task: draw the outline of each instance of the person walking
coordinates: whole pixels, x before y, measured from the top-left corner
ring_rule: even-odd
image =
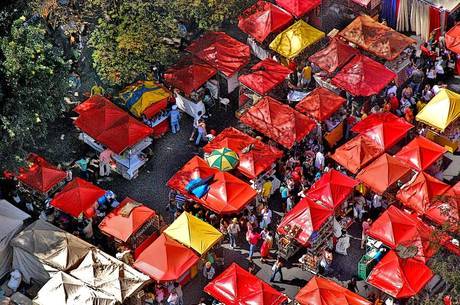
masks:
[[[260,228],[263,229],[267,228],[271,223],[272,219],[272,212],[268,206],[266,205],[265,205],[261,212],[262,218],[262,220],[260,224]]]
[[[189,140],[192,142],[195,140],[195,135],[197,134],[198,130],[198,126],[201,119],[203,115],[202,111],[198,111],[194,116],[193,126],[193,130]]]
[[[177,105],[173,105],[171,110],[169,114],[170,118],[171,128],[172,133],[174,134],[180,131],[180,122],[181,114],[179,110],[178,109]]]
[[[362,233],[361,244],[360,248],[363,249],[367,239],[368,233],[369,230],[372,223],[372,221],[369,217],[367,220],[363,221],[362,226]]]
[[[260,239],[260,234],[256,232],[254,231],[256,230],[249,230],[246,235],[246,238],[249,244],[249,253],[248,257],[251,259],[252,259],[254,252],[258,243]]]
[[[269,258],[271,249],[273,244],[273,238],[271,232],[267,231],[265,235],[264,240],[262,244],[260,254],[261,252],[261,262],[264,263],[265,263],[266,259]]]
[[[206,131],[206,125],[204,121],[204,120],[201,119],[198,124],[198,129],[197,127],[198,134],[197,138],[195,142],[195,145],[198,146],[200,145],[201,141],[206,139],[207,132]]]
[[[109,149],[105,149],[100,155],[99,158],[99,174],[101,177],[108,176],[110,175],[111,171],[111,164],[113,152]]]
[[[174,288],[179,298],[179,305],[184,305],[183,297],[183,293],[181,285],[177,282],[174,282]]]
[[[272,268],[272,274],[270,280],[270,282],[274,282],[277,274],[281,275],[280,276],[280,282],[282,282],[284,281],[283,277],[282,268],[284,264],[281,257],[279,255]]]
[[[215,271],[214,267],[213,267],[211,262],[207,261],[209,262],[206,262],[204,269],[203,267],[203,272],[202,272],[204,279],[206,279],[207,282],[211,281],[214,277],[215,275]]]
[[[238,219],[237,218],[233,218],[232,222],[228,227],[227,229],[230,242],[230,246],[234,249],[237,247],[237,243],[238,235],[241,230],[241,229],[238,223]]]
[[[168,305],[179,305],[180,303],[180,299],[175,289],[173,289],[169,295],[167,299]]]

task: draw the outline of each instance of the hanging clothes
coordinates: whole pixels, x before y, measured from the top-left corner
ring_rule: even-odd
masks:
[[[404,32],[410,31],[410,26],[409,22],[410,12],[409,0],[400,0],[398,13],[397,16],[398,16],[397,21],[397,28],[396,26],[397,31]]]
[[[430,34],[434,31],[436,30],[436,34],[435,38],[436,40],[439,39],[440,34],[441,18],[439,9],[436,8],[432,6],[430,6],[429,11],[429,32]]]
[[[413,0],[411,5],[410,14],[410,26],[411,30],[415,32],[417,35],[421,36],[424,41],[428,40],[430,31],[429,26],[430,28],[430,18],[429,14],[430,6],[422,2],[417,0]]]
[[[396,18],[397,0],[383,0],[382,5],[382,12],[381,10],[382,18],[387,21],[388,26],[395,28],[396,26]]]

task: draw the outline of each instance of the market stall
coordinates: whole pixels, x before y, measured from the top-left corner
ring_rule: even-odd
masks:
[[[327,305],[331,304],[352,305],[372,305],[372,303],[359,295],[341,286],[335,282],[326,278],[315,276],[296,294],[295,300],[301,305]]]
[[[212,78],[218,73],[216,69],[207,64],[195,57],[191,56],[185,56],[175,65],[167,69],[164,75],[165,83],[174,88],[180,90],[180,92],[176,92],[175,95],[176,105],[183,111],[193,117],[200,111],[205,114],[206,110],[206,106],[203,101],[204,99],[204,93],[207,88],[211,93],[211,98],[216,101],[219,97],[219,86],[215,83],[218,81]],[[211,106],[212,102],[206,105]]]
[[[251,48],[252,53],[261,60],[271,57],[269,51],[264,43],[268,37],[288,26],[292,22],[293,18],[289,13],[272,3],[264,1],[259,1],[242,12],[238,19],[238,25],[239,29],[248,35],[247,43]]]
[[[372,139],[365,135],[360,134],[355,137],[336,149],[334,154],[330,157],[335,161],[352,173],[355,174],[361,169],[367,165],[382,154],[384,153],[384,149],[379,145]]]
[[[278,305],[287,304],[288,300],[287,296],[277,290],[239,266],[238,264],[232,263],[229,267],[205,286],[204,291],[220,302],[227,305],[248,305],[252,304],[263,305]]]
[[[442,157],[444,153],[448,150],[422,136],[417,136],[410,142],[406,145],[397,153],[394,156],[410,165],[413,169],[419,171],[423,171],[427,169]]]
[[[424,213],[424,216],[440,226],[446,227],[449,231],[458,234],[460,233],[460,181],[445,192],[441,197],[437,198],[431,202],[427,207]]]
[[[249,63],[250,57],[250,47],[242,43],[223,32],[209,32],[204,35],[193,42],[186,49],[187,51],[216,69],[219,73],[220,87],[224,95],[233,92],[238,86],[238,73],[245,65]]]
[[[125,178],[129,180],[137,177],[139,169],[148,161],[147,155],[143,151],[151,145],[152,139],[149,137],[154,130],[139,122],[124,111],[113,104],[106,98],[99,96],[93,96],[75,108],[74,111],[78,113],[79,117],[74,121],[75,126],[81,130],[80,139],[99,153],[107,149],[111,150],[113,153],[111,157],[114,161],[112,169],[120,174]]]
[[[119,205],[118,207],[106,215],[99,225],[99,229],[112,240],[118,244],[127,246],[133,253],[135,258],[159,236],[161,230],[164,225],[162,218],[157,212],[142,204],[137,202],[127,196]]]
[[[159,137],[165,134],[169,130],[168,113],[168,105],[171,95],[167,89],[161,85],[153,81],[139,81],[124,88],[119,94],[119,101],[121,105],[137,118],[143,120],[143,122],[153,129],[152,135],[155,137]]]
[[[255,199],[256,193],[254,189],[248,184],[227,172],[223,172],[209,166],[207,162],[196,155],[180,169],[167,183],[168,187],[172,188],[187,197],[220,215],[225,214],[233,214],[242,211],[249,203]],[[201,188],[193,188],[190,183],[197,182],[200,180],[205,189],[203,193]]]
[[[338,70],[351,60],[354,56],[359,55],[359,51],[338,39],[333,37],[327,47],[317,52],[310,56],[308,60],[313,64],[317,66],[322,70],[328,73],[328,75],[332,75]]]
[[[270,97],[264,97],[256,104],[240,117],[240,121],[243,123],[267,136],[284,147],[288,149],[292,148],[297,143],[301,142],[316,126],[315,122],[299,112],[288,106]]]
[[[317,7],[321,4],[321,0],[276,0],[276,3],[297,18],[300,18]]]

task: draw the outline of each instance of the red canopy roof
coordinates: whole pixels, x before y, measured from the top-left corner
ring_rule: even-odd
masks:
[[[321,0],[276,0],[276,3],[280,6],[285,9],[293,15],[298,18],[302,17],[302,16],[315,8],[321,4]]]
[[[416,247],[418,250],[413,258],[417,260],[425,262],[436,253],[436,250],[432,243],[432,236],[433,230],[414,215],[403,211],[392,205],[373,222],[368,232],[368,235],[375,239],[380,241],[390,248],[395,249],[399,246],[410,247]]]
[[[395,73],[389,70],[383,65],[363,55],[357,55],[347,64],[340,70],[332,80],[333,84],[347,91],[355,96],[369,96],[377,94],[383,90],[387,84],[391,82],[396,77]]]
[[[449,189],[449,185],[448,185],[429,175],[423,172],[419,172],[414,178],[411,182],[405,185],[400,189],[396,195],[396,198],[400,201],[407,207],[409,207],[415,211],[420,215],[423,215],[434,198],[443,194]]]
[[[283,82],[289,74],[294,72],[288,68],[269,58],[268,58],[261,61],[255,65],[251,69],[251,73],[245,75],[239,76],[239,81],[244,85],[255,92],[261,95],[264,95]]]
[[[204,291],[219,301],[227,305],[251,305],[255,304],[260,305],[277,305],[281,304],[287,300],[286,296],[266,283],[242,268],[234,262],[227,269],[205,286]]]
[[[77,177],[66,185],[59,193],[57,193],[51,201],[51,205],[60,210],[74,217],[78,217],[82,212],[87,217],[87,210],[95,205],[96,201],[105,194],[105,190],[98,187],[87,181]]]
[[[390,148],[402,139],[413,126],[405,120],[389,112],[378,112],[370,115],[352,127],[352,131],[365,135],[374,140],[377,144],[386,149]]]
[[[238,20],[238,27],[244,32],[252,37],[260,43],[262,43],[270,34],[281,30],[289,24],[294,18],[284,10],[273,4],[265,1],[258,1],[257,3],[242,12]]]
[[[113,104],[108,100],[104,98],[94,98],[92,97],[78,106],[74,110],[81,115],[76,119],[74,123],[77,127],[97,141],[101,143],[117,154],[121,153],[126,149],[138,143],[150,135],[154,130],[136,120],[127,113]]]
[[[317,52],[309,57],[309,61],[321,68],[323,70],[331,74],[342,67],[348,62],[355,56],[359,54],[358,50],[342,42],[341,40],[333,38],[327,47]]]
[[[228,77],[232,76],[250,61],[250,47],[242,43],[223,32],[208,32],[188,46],[186,50],[190,52],[216,69]]]
[[[255,190],[248,184],[226,172],[222,172],[214,168],[210,168],[205,160],[195,156],[180,169],[167,183],[168,186],[178,191],[188,197],[219,214],[230,214],[240,212],[249,202],[255,198],[256,194]],[[185,189],[188,184],[192,179],[201,178],[206,178],[214,174],[213,182],[211,182],[209,191],[202,199],[196,197]]]
[[[173,281],[177,280],[187,271],[198,262],[199,258],[194,252],[193,250],[186,247],[162,233],[159,237],[142,252],[136,260],[134,264],[135,268],[149,276],[156,281]]]
[[[460,24],[457,24],[448,31],[445,35],[445,37],[446,47],[452,51],[458,54],[460,54]]]
[[[167,69],[164,75],[165,82],[170,85],[182,91],[187,95],[190,95],[192,91],[199,89],[199,88],[217,73],[217,70],[202,61],[191,56],[187,56],[175,65]]]
[[[454,186],[452,187],[439,198],[433,200],[430,204],[426,209],[424,215],[428,218],[441,225],[449,224],[449,230],[453,231],[458,233],[460,221],[460,181]]]
[[[124,242],[127,242],[130,237],[135,233],[150,219],[156,215],[155,211],[143,205],[135,207],[126,215],[123,209],[128,203],[138,203],[127,196],[120,204],[118,207],[108,214],[106,216],[99,225],[99,229],[103,232],[115,238]]]
[[[18,176],[17,177],[19,181],[35,190],[40,192],[45,193],[52,189],[52,188],[67,177],[65,172],[50,164],[43,158],[35,154],[29,154],[27,161],[32,164],[27,168],[21,168]]]
[[[319,88],[314,89],[311,93],[304,98],[296,105],[295,109],[302,113],[310,116],[319,121],[324,121],[330,117],[344,104],[346,100],[333,92],[322,87],[317,87]]]
[[[299,112],[288,106],[270,97],[263,97],[257,104],[252,107],[244,114],[240,118],[241,122],[251,127],[264,134],[283,146],[289,149],[297,142],[299,142],[307,136],[316,126],[315,122]]]
[[[383,148],[378,145],[370,138],[365,135],[360,134],[346,143],[336,149],[335,153],[330,157],[355,175],[359,169],[360,169],[379,156],[384,152]]]
[[[411,171],[410,167],[398,159],[389,155],[385,153],[359,172],[356,178],[364,183],[372,189],[375,193],[381,194],[385,192],[387,188],[395,183]]]
[[[447,150],[443,147],[433,142],[422,136],[418,136],[412,140],[409,144],[406,145],[394,156],[405,162],[413,168],[420,171],[427,169],[429,167],[443,155]]]
[[[373,304],[359,295],[326,278],[314,276],[298,293],[294,299],[302,305],[371,305]]]
[[[331,209],[334,209],[344,202],[347,197],[353,192],[355,186],[360,183],[356,180],[347,176],[336,170],[333,169],[322,175],[320,179],[315,182],[310,188],[306,194],[310,198],[314,200],[318,200],[322,202],[325,206]]]
[[[206,153],[209,153],[216,149],[225,147],[229,148],[237,153],[239,157],[239,163],[237,168],[242,174],[251,179],[257,178],[261,174],[268,170],[273,163],[283,156],[283,152],[270,145],[268,145],[257,139],[253,138],[242,132],[232,127],[229,127],[224,130],[203,148]],[[252,148],[246,152],[246,151],[252,144]]]
[[[297,204],[289,212],[285,214],[280,223],[277,230],[281,234],[285,234],[289,233],[283,228],[288,225],[291,227],[297,226],[301,229],[296,237],[296,241],[303,246],[307,246],[310,238],[314,231],[318,231],[327,220],[327,219],[333,215],[333,210],[320,204],[315,202],[306,196]]]
[[[432,271],[422,262],[412,259],[400,259],[394,251],[389,251],[378,264],[374,267],[367,280],[368,283],[390,295],[396,298],[408,298],[416,295],[419,291],[423,289],[433,275]]]

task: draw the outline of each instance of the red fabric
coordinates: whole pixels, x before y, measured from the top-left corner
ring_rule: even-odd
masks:
[[[389,70],[383,65],[363,55],[357,55],[347,64],[340,70],[332,80],[333,84],[347,91],[355,96],[369,96],[377,94],[383,90],[387,84],[388,84],[396,77],[395,73]]]
[[[93,97],[73,109],[81,115],[76,119],[74,123],[79,129],[117,154],[121,154],[126,149],[133,146],[150,135],[152,133],[152,129],[136,120],[127,113],[113,104],[108,100],[104,98],[93,98]]]
[[[250,47],[242,43],[223,32],[209,32],[189,45],[186,50],[207,63],[228,77],[230,77],[238,71],[250,61]]]
[[[389,155],[385,153],[359,172],[356,178],[364,183],[368,186],[375,192],[379,194],[383,194],[387,189],[411,171],[410,167],[398,159]]]
[[[449,49],[453,52],[460,54],[460,23],[453,27],[445,34],[445,38],[446,46]]]
[[[142,114],[149,118],[149,119],[155,116],[161,111],[166,109],[168,105],[169,97],[168,97],[151,105],[144,110]]]
[[[367,5],[372,1],[370,0],[351,0],[354,2],[365,7],[367,7]]]
[[[367,282],[375,287],[396,298],[408,298],[416,295],[421,290],[422,290],[432,277],[433,275],[432,271],[422,262],[412,259],[400,259],[394,251],[389,251],[383,258],[374,268],[368,277]]]
[[[19,181],[33,189],[42,193],[45,193],[52,189],[55,186],[66,178],[66,174],[65,172],[50,164],[43,158],[35,154],[30,154],[27,158],[27,162],[31,163],[30,167],[26,168],[20,168],[20,174],[16,177]]]
[[[310,116],[319,121],[324,121],[330,117],[344,104],[346,100],[331,91],[321,87],[320,87],[313,90],[309,95],[304,98],[296,105],[295,109],[302,113]]]
[[[66,185],[59,193],[57,193],[51,201],[51,205],[65,213],[77,218],[82,212],[86,217],[90,217],[86,211],[94,206],[97,200],[106,194],[104,190],[87,181],[77,177]]]
[[[187,95],[189,95],[195,90],[199,89],[200,87],[217,73],[216,69],[201,61],[191,56],[188,56],[183,59],[177,64],[170,68],[165,72],[164,77],[166,83],[182,91]]]
[[[144,273],[154,280],[159,281],[173,281],[177,280],[186,272],[199,261],[199,257],[195,254],[193,250],[182,245],[164,234],[161,234],[158,238],[143,251],[136,260],[133,266],[140,271]]]
[[[269,169],[277,160],[283,156],[283,152],[272,146],[266,144],[261,141],[251,137],[244,133],[232,127],[229,127],[224,130],[203,148],[205,153],[209,153],[216,149],[226,147],[236,152],[239,156],[238,171],[247,177],[253,179],[258,177]],[[244,153],[242,151],[248,148],[249,145],[253,145],[252,149]]]
[[[304,139],[316,126],[315,122],[299,112],[288,106],[270,97],[264,97],[255,105],[249,109],[246,113],[241,116],[240,121],[252,128],[253,128],[269,137],[286,148],[290,149],[296,143]]]
[[[269,58],[261,61],[255,65],[251,69],[251,73],[245,75],[239,76],[239,81],[244,85],[255,92],[261,95],[265,95],[285,80],[287,76],[293,72],[292,70]]]
[[[118,207],[108,214],[106,216],[99,225],[99,229],[103,232],[115,238],[124,242],[127,242],[129,238],[141,228],[148,220],[156,215],[155,211],[146,206],[143,205],[136,207],[130,211],[129,215],[124,215],[122,208],[131,202],[137,202],[127,196],[120,204]]]
[[[336,70],[341,68],[355,56],[359,54],[358,50],[342,42],[341,40],[333,38],[327,47],[321,50],[309,57],[309,61],[311,62],[330,74],[334,73]]]
[[[436,7],[432,6],[430,6],[429,9],[429,16],[430,20],[429,29],[429,33],[432,33],[435,29],[437,32],[435,38],[438,39],[440,35],[440,12]]]
[[[356,174],[360,169],[379,156],[385,151],[370,138],[364,135],[359,135],[339,147],[331,157],[333,159],[348,170],[354,174]]]
[[[435,254],[436,254],[437,250],[432,241],[433,230],[414,215],[403,211],[392,205],[373,222],[368,232],[368,235],[375,239],[380,241],[384,244],[392,249],[396,249],[398,246],[411,247],[415,246],[418,250],[416,254],[413,258],[420,261],[425,262]]]
[[[241,13],[240,17],[238,19],[238,26],[241,30],[261,43],[271,34],[285,28],[293,19],[291,15],[274,4],[264,1],[258,1],[258,2]]]
[[[250,202],[255,198],[256,194],[255,190],[248,184],[226,172],[221,172],[216,169],[209,167],[205,160],[195,156],[180,169],[166,184],[177,191],[219,214],[231,214],[240,212]],[[198,178],[206,178],[214,174],[214,180],[209,184],[210,188],[207,194],[200,199],[189,193],[185,188],[191,180]]]
[[[454,186],[452,187],[439,198],[432,201],[427,208],[424,215],[428,218],[440,225],[444,225],[449,224],[448,229],[453,232],[459,233],[460,225],[460,181]]]
[[[291,227],[297,226],[301,228],[298,235],[295,238],[298,243],[306,247],[309,243],[309,240],[313,232],[319,230],[322,226],[334,213],[332,209],[314,202],[311,198],[305,197],[297,204],[289,212],[285,214],[280,223],[277,230],[279,233],[284,235],[289,233],[283,228],[288,225]]]
[[[378,113],[375,113],[368,116],[364,119],[353,126],[351,130],[357,133],[365,135],[374,140],[376,144],[377,144],[386,150],[390,148],[402,139],[406,135],[408,131],[414,127],[413,125],[393,114],[388,112],[382,112]]]
[[[354,191],[354,187],[360,183],[358,181],[352,178],[347,176],[336,170],[332,169],[321,176],[321,178],[314,183],[310,188],[306,194],[306,196],[316,201],[318,200],[322,202],[325,206],[331,209],[335,209],[343,203],[350,194]]]
[[[155,138],[159,138],[168,132],[170,124],[169,123],[169,119],[164,120],[164,121],[157,125],[152,128],[153,129],[152,136]]]
[[[317,7],[321,4],[321,0],[276,0],[276,3],[280,6],[285,9],[293,15],[298,18],[302,17],[305,14]]]
[[[418,136],[400,150],[395,156],[399,159],[405,162],[416,170],[421,171],[426,169],[439,159],[447,150],[443,147],[422,136]]]
[[[400,189],[396,195],[396,198],[406,206],[410,208],[420,215],[423,215],[434,198],[443,194],[449,189],[449,185],[448,185],[429,175],[423,172],[419,172],[415,179],[409,184]]]
[[[335,282],[326,278],[314,276],[298,293],[294,299],[302,305],[371,305],[373,304],[359,295],[341,286]]]
[[[287,297],[257,277],[245,270],[235,263],[232,263],[229,267],[214,279],[207,285],[205,286],[204,291],[219,301],[227,305],[251,305],[255,304],[260,305],[279,305],[287,301]]]

